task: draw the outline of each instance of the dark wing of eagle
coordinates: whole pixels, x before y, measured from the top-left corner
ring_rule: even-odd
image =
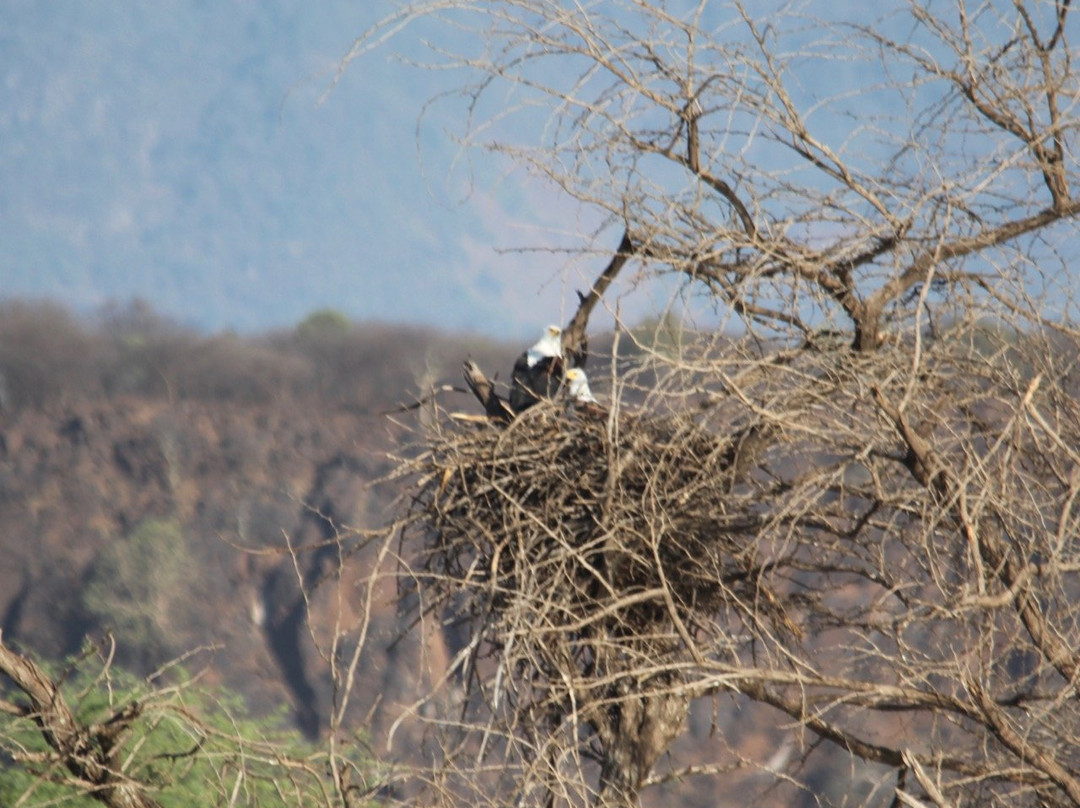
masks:
[[[559,390],[563,380],[564,371],[562,358],[556,357],[543,357],[530,367],[527,360],[527,353],[522,353],[516,361],[513,368],[509,399],[510,406],[515,413],[519,413],[539,402],[541,399],[554,397]]]

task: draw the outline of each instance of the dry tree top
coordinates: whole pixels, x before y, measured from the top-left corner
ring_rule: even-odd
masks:
[[[474,784],[496,745],[512,769],[498,804],[632,805],[694,697],[723,694],[752,709],[797,751],[756,762],[784,805],[807,797],[831,805],[806,764],[819,742],[874,770],[895,805],[1080,805],[1080,545],[1077,541],[1080,443],[1074,322],[1077,195],[1075,14],[1069,1],[932,4],[914,0],[837,18],[828,2],[769,9],[711,4],[619,3],[600,9],[559,3],[501,2],[476,6],[473,30],[491,47],[450,61],[471,68],[466,131],[626,227],[617,257],[641,266],[634,282],[672,278],[682,299],[704,300],[745,337],[718,354],[656,358],[665,392],[641,410],[592,419],[556,404],[511,420],[487,401],[483,412],[506,426],[461,427],[435,417],[418,462],[410,548],[423,609],[469,625],[455,671],[463,687],[462,711],[443,726],[477,731],[472,768],[456,763],[470,794],[498,794]],[[515,113],[540,107],[550,115],[537,142],[517,147],[490,135]],[[580,356],[589,312],[622,264],[611,261],[564,332],[564,356]],[[440,3],[408,5],[367,39],[413,19],[437,16]],[[747,762],[746,749],[731,747],[713,769],[721,777]],[[468,7],[451,1],[453,24],[469,28]],[[834,75],[836,90],[807,80]],[[617,311],[618,285],[604,299]]]
[[[692,699],[725,692],[768,705],[862,759],[897,771],[934,769],[966,782],[986,771],[988,791],[1044,796],[1053,790],[1035,763],[1016,766],[1017,749],[999,721],[1028,720],[1030,744],[1075,738],[1074,653],[1061,639],[1075,627],[1075,544],[1038,526],[1068,522],[1073,478],[1046,465],[1068,462],[1073,406],[1037,358],[1054,356],[1035,334],[1026,339],[974,325],[968,338],[956,333],[922,346],[927,372],[916,389],[904,373],[904,347],[870,356],[811,345],[757,356],[733,345],[651,374],[631,406],[615,394],[599,408],[555,398],[508,419],[435,409],[422,428],[423,450],[403,467],[413,479],[404,530],[405,579],[422,618],[464,628],[447,680],[461,685],[454,716],[441,719],[464,739],[447,747],[438,785],[450,803],[476,798],[544,805],[548,795],[568,804],[634,805],[642,786],[658,779],[653,767],[682,730]],[[484,761],[497,749],[511,795],[492,787]]]

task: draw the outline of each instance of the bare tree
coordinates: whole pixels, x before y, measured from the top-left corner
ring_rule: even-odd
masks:
[[[468,142],[510,157],[607,216],[626,235],[615,272],[633,266],[637,280],[679,278],[678,294],[705,300],[695,332],[668,351],[637,344],[637,367],[611,364],[608,414],[586,413],[554,403],[483,425],[438,410],[422,432],[427,452],[401,465],[415,480],[410,513],[398,526],[419,618],[460,622],[465,637],[443,683],[461,689],[432,725],[442,752],[429,782],[449,803],[636,805],[650,785],[713,774],[715,803],[745,804],[756,770],[758,802],[828,804],[836,797],[809,779],[815,750],[832,745],[890,777],[866,802],[899,805],[1080,805],[1080,628],[1076,499],[1080,489],[1080,433],[1071,262],[1076,259],[1078,87],[1069,0],[897,1],[863,7],[825,3],[560,2],[439,0],[408,6],[358,40],[346,63],[414,20],[441,21],[472,34],[468,51],[445,60],[467,71]],[[727,746],[708,764],[655,766],[685,728],[688,704],[721,693],[793,750],[764,761]],[[598,296],[619,294],[609,267],[567,331],[579,333]],[[522,143],[514,119],[541,133]]]

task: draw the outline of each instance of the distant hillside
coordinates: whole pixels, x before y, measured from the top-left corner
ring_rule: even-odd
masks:
[[[300,726],[315,735],[330,695],[303,619],[303,604],[295,568],[285,546],[312,547],[357,526],[375,526],[387,520],[395,489],[370,484],[389,470],[388,451],[407,448],[408,430],[381,413],[411,400],[437,380],[454,381],[463,358],[471,354],[489,364],[508,363],[510,352],[482,342],[411,329],[374,325],[355,326],[333,311],[315,313],[294,329],[258,337],[198,336],[138,305],[117,310],[93,324],[51,305],[0,305],[0,524],[0,554],[0,623],[5,639],[55,658],[78,651],[85,637],[115,632],[121,664],[146,672],[193,647],[212,646],[212,672],[264,710],[291,703]],[[405,692],[411,681],[389,661],[366,670],[362,693]],[[320,578],[326,558],[314,550],[300,556],[309,585]],[[388,639],[397,632],[392,608],[379,628]],[[453,393],[446,403],[474,409],[474,401]],[[311,607],[317,624],[323,611],[317,596]]]

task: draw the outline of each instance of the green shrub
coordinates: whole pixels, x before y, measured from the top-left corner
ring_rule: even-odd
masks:
[[[352,321],[345,314],[333,309],[318,309],[310,314],[296,326],[294,337],[298,343],[303,346],[342,340],[348,336],[353,329]]]
[[[148,519],[138,524],[126,537],[114,541],[99,555],[92,566],[82,593],[84,611],[98,627],[112,632],[121,648],[136,649],[125,654],[125,662],[143,672],[147,672],[187,647],[182,627],[189,622],[184,619],[198,594],[198,578],[193,559],[178,523],[172,520]]]

